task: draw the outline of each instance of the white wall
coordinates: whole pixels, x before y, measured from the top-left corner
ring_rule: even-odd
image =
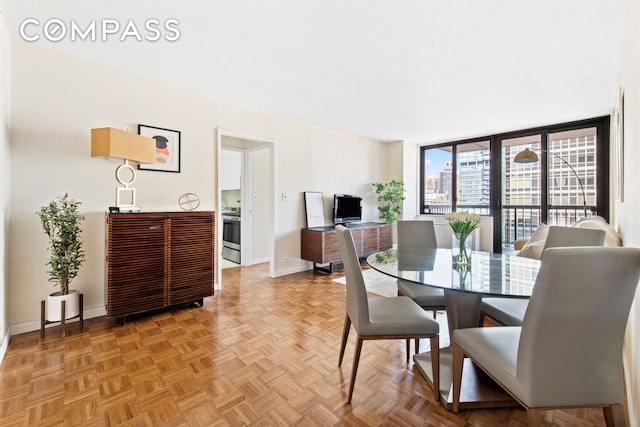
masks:
[[[406,184],[407,191],[405,201],[403,207],[403,218],[410,219],[419,212],[420,200],[420,195],[419,152],[420,148],[417,144],[404,141],[402,142],[403,148],[403,179]]]
[[[0,359],[1,361],[8,344],[9,321],[9,301],[8,264],[9,242],[10,186],[10,103],[11,96],[10,89],[10,41],[4,17],[0,13],[0,118],[3,123],[3,127],[0,131],[0,172],[1,176],[0,183],[0,312]]]
[[[202,210],[215,209],[218,188],[216,182],[216,130],[218,126],[240,133],[274,141],[275,162],[275,275],[309,269],[309,263],[300,259],[300,229],[304,227],[303,191],[371,193],[370,182],[379,179],[379,173],[385,161],[383,145],[376,141],[347,134],[259,109],[189,91],[142,76],[127,73],[15,40],[12,46],[12,110],[11,207],[9,261],[10,325],[38,326],[40,300],[53,290],[46,275],[47,245],[35,212],[52,198],[67,192],[82,203],[81,210],[85,214],[84,233],[86,262],[71,286],[85,293],[85,309],[97,313],[104,310],[104,285],[105,211],[114,201],[116,161],[90,157],[90,129],[105,126],[136,129],[138,123],[181,131],[181,174],[139,171],[135,184],[138,204],[146,211],[178,210],[177,197],[186,191],[200,195]],[[279,197],[283,192],[289,195],[285,202]]]
[[[640,0],[629,0],[628,4],[619,83],[624,89],[625,96],[624,127],[624,178],[625,188],[623,202],[615,205],[615,223],[623,238],[624,246],[640,247],[640,222],[637,217],[640,210],[640,192],[633,188],[640,179],[640,169],[636,166],[640,160],[640,25]],[[631,426],[640,426],[640,290],[637,290],[628,325],[624,353],[627,396]]]

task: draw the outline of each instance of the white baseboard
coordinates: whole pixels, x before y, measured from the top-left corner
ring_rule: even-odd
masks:
[[[279,270],[274,273],[274,277],[279,277],[287,275],[301,272],[306,271],[310,269],[309,267],[304,265],[299,265],[301,266],[292,267],[287,269],[283,269]]]
[[[5,335],[2,340],[0,347],[0,363],[3,361],[7,351],[10,338],[10,328],[8,328]]]
[[[40,330],[40,321],[32,321],[10,326],[10,336],[18,335],[24,333]],[[106,316],[106,310],[104,307],[100,307],[87,310],[85,310],[83,316],[84,320],[102,316]],[[70,319],[67,324],[79,321],[79,319]],[[47,325],[47,327],[52,327],[58,325],[56,324]]]

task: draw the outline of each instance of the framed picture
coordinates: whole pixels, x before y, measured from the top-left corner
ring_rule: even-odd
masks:
[[[324,226],[325,222],[323,198],[323,192],[308,192],[304,192],[305,208],[307,224],[307,228],[320,227]]]
[[[180,173],[180,138],[181,134],[180,131],[138,124],[138,134],[144,136],[149,137],[154,139],[156,144],[156,163],[152,164],[139,164],[137,169],[144,170],[171,172]]]
[[[614,159],[615,165],[614,178],[614,182],[616,201],[623,202],[624,196],[624,91],[622,87],[618,90],[618,97],[613,116],[614,138]]]

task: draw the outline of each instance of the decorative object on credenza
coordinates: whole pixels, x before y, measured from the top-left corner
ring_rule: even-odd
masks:
[[[305,209],[307,228],[320,227],[325,226],[325,219],[323,197],[323,192],[305,191],[304,193]]]
[[[181,148],[180,141],[181,135],[180,131],[138,124],[138,134],[144,136],[154,139],[155,143],[155,163],[152,165],[144,165],[142,164],[137,167],[141,170],[147,170],[180,173],[180,154]]]
[[[153,163],[155,160],[155,144],[153,139],[130,133],[125,131],[112,128],[96,128],[91,130],[91,157],[111,157],[125,160],[124,163],[117,167],[115,174],[117,182],[123,186],[116,188],[116,200],[115,207],[135,206],[135,189],[129,186],[136,180],[136,173],[134,168],[129,165],[129,161],[136,161],[142,163]],[[122,199],[122,195],[128,195],[129,199],[126,203]]]
[[[44,337],[44,324],[55,322],[61,322],[64,337],[64,321],[79,316],[82,326],[82,295],[76,290],[69,290],[69,284],[77,275],[85,257],[81,239],[81,222],[85,218],[79,211],[80,202],[73,200],[66,192],[65,195],[57,198],[41,208],[37,213],[40,219],[43,229],[49,240],[50,260],[46,263],[49,267],[48,273],[49,277],[48,281],[60,287],[59,291],[49,294],[46,306],[45,301],[41,301],[41,337]]]
[[[393,223],[397,221],[398,216],[402,211],[401,203],[405,198],[405,190],[403,181],[394,179],[389,182],[383,183],[371,183],[375,188],[377,199],[380,204],[378,207],[379,217],[389,223]]]
[[[111,206],[107,209],[109,213],[134,213],[141,212],[142,210],[140,206]]]
[[[444,219],[447,220],[453,232],[452,241],[452,261],[454,265],[467,265],[471,263],[471,234],[478,226],[481,219],[479,215],[463,211],[445,213]]]
[[[579,185],[582,193],[583,203],[583,209],[584,217],[587,218],[587,211],[586,196],[582,181],[575,170],[565,159],[549,150],[540,149],[541,152],[545,152],[557,158],[566,165],[567,165],[576,178]],[[525,149],[518,153],[516,155],[513,160],[514,163],[531,163],[536,162],[539,160],[538,156],[535,152],[530,150],[529,148],[525,148]]]
[[[196,209],[200,206],[200,200],[198,196],[194,193],[185,193],[178,197],[178,204],[180,208],[185,211],[192,211]]]

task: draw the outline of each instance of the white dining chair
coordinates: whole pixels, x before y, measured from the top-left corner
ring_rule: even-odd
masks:
[[[640,249],[627,247],[558,247],[547,249],[543,255],[541,267],[521,326],[515,326],[456,329],[453,334],[453,412],[459,412],[464,357],[470,358],[527,410],[531,423],[539,419],[539,410],[574,407],[602,407],[608,426],[624,425],[623,400],[623,342],[628,317],[640,275]]]
[[[603,246],[605,237],[605,231],[601,230],[560,226],[550,226],[544,246],[544,250],[555,247]],[[483,299],[481,309],[481,318],[488,317],[505,326],[521,326],[528,304],[529,299],[515,298],[487,297]]]

